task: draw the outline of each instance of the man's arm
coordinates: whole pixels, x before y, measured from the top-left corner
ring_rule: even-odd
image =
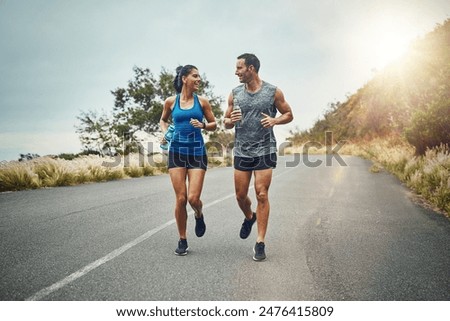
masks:
[[[226,129],[231,129],[234,127],[235,123],[241,119],[241,115],[239,111],[233,111],[234,104],[233,99],[233,95],[231,92],[228,98],[228,106],[225,113],[224,120],[224,124]]]
[[[275,94],[275,98],[274,103],[277,109],[281,114],[280,116],[273,118],[266,114],[262,113],[265,117],[260,121],[264,128],[271,127],[276,125],[287,124],[293,120],[293,116],[291,108],[289,104],[285,100],[283,92],[277,87]]]

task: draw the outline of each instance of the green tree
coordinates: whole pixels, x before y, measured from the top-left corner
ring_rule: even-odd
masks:
[[[423,110],[419,110],[413,114],[411,126],[406,129],[405,135],[409,143],[413,145],[416,150],[416,154],[422,155],[426,153],[427,148],[432,148],[440,145],[441,144],[446,144],[450,146],[450,99],[434,101]]]
[[[86,112],[81,112],[81,115],[77,117],[79,123],[76,127],[76,131],[79,135],[79,138],[82,144],[84,151],[88,151],[105,155],[112,155],[119,145],[119,141],[113,131],[110,121],[105,113],[99,116],[97,112],[93,111]]]

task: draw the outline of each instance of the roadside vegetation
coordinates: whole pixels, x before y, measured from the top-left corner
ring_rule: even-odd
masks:
[[[144,159],[137,154],[130,154],[125,165],[125,159],[110,157],[103,157],[96,155],[81,156],[70,160],[59,158],[41,157],[23,162],[15,161],[4,163],[0,166],[0,191],[15,191],[27,189],[33,189],[45,187],[50,187],[74,185],[92,182],[98,182],[114,180],[132,177],[149,176],[155,175],[166,172],[165,162],[160,157],[150,164],[148,159]]]

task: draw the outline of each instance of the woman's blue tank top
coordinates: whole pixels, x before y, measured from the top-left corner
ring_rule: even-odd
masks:
[[[177,95],[174,107],[172,111],[172,118],[175,129],[173,134],[173,138],[170,144],[169,151],[171,152],[188,155],[205,155],[206,151],[202,134],[200,128],[195,128],[190,124],[190,120],[193,118],[201,122],[203,121],[204,114],[198,98],[196,94],[194,94],[194,104],[191,108],[183,109],[180,106],[180,95]]]

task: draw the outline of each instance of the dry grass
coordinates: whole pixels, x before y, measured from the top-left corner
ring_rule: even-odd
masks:
[[[166,163],[162,155],[155,155],[151,157],[144,157],[138,154],[134,154],[124,158],[105,158],[97,156],[82,156],[70,161],[66,160],[43,157],[29,161],[23,162],[14,161],[10,162],[2,163],[0,167],[0,192],[47,187],[74,185],[91,182],[97,182],[114,180],[132,177],[149,176],[155,175],[167,172]]]

